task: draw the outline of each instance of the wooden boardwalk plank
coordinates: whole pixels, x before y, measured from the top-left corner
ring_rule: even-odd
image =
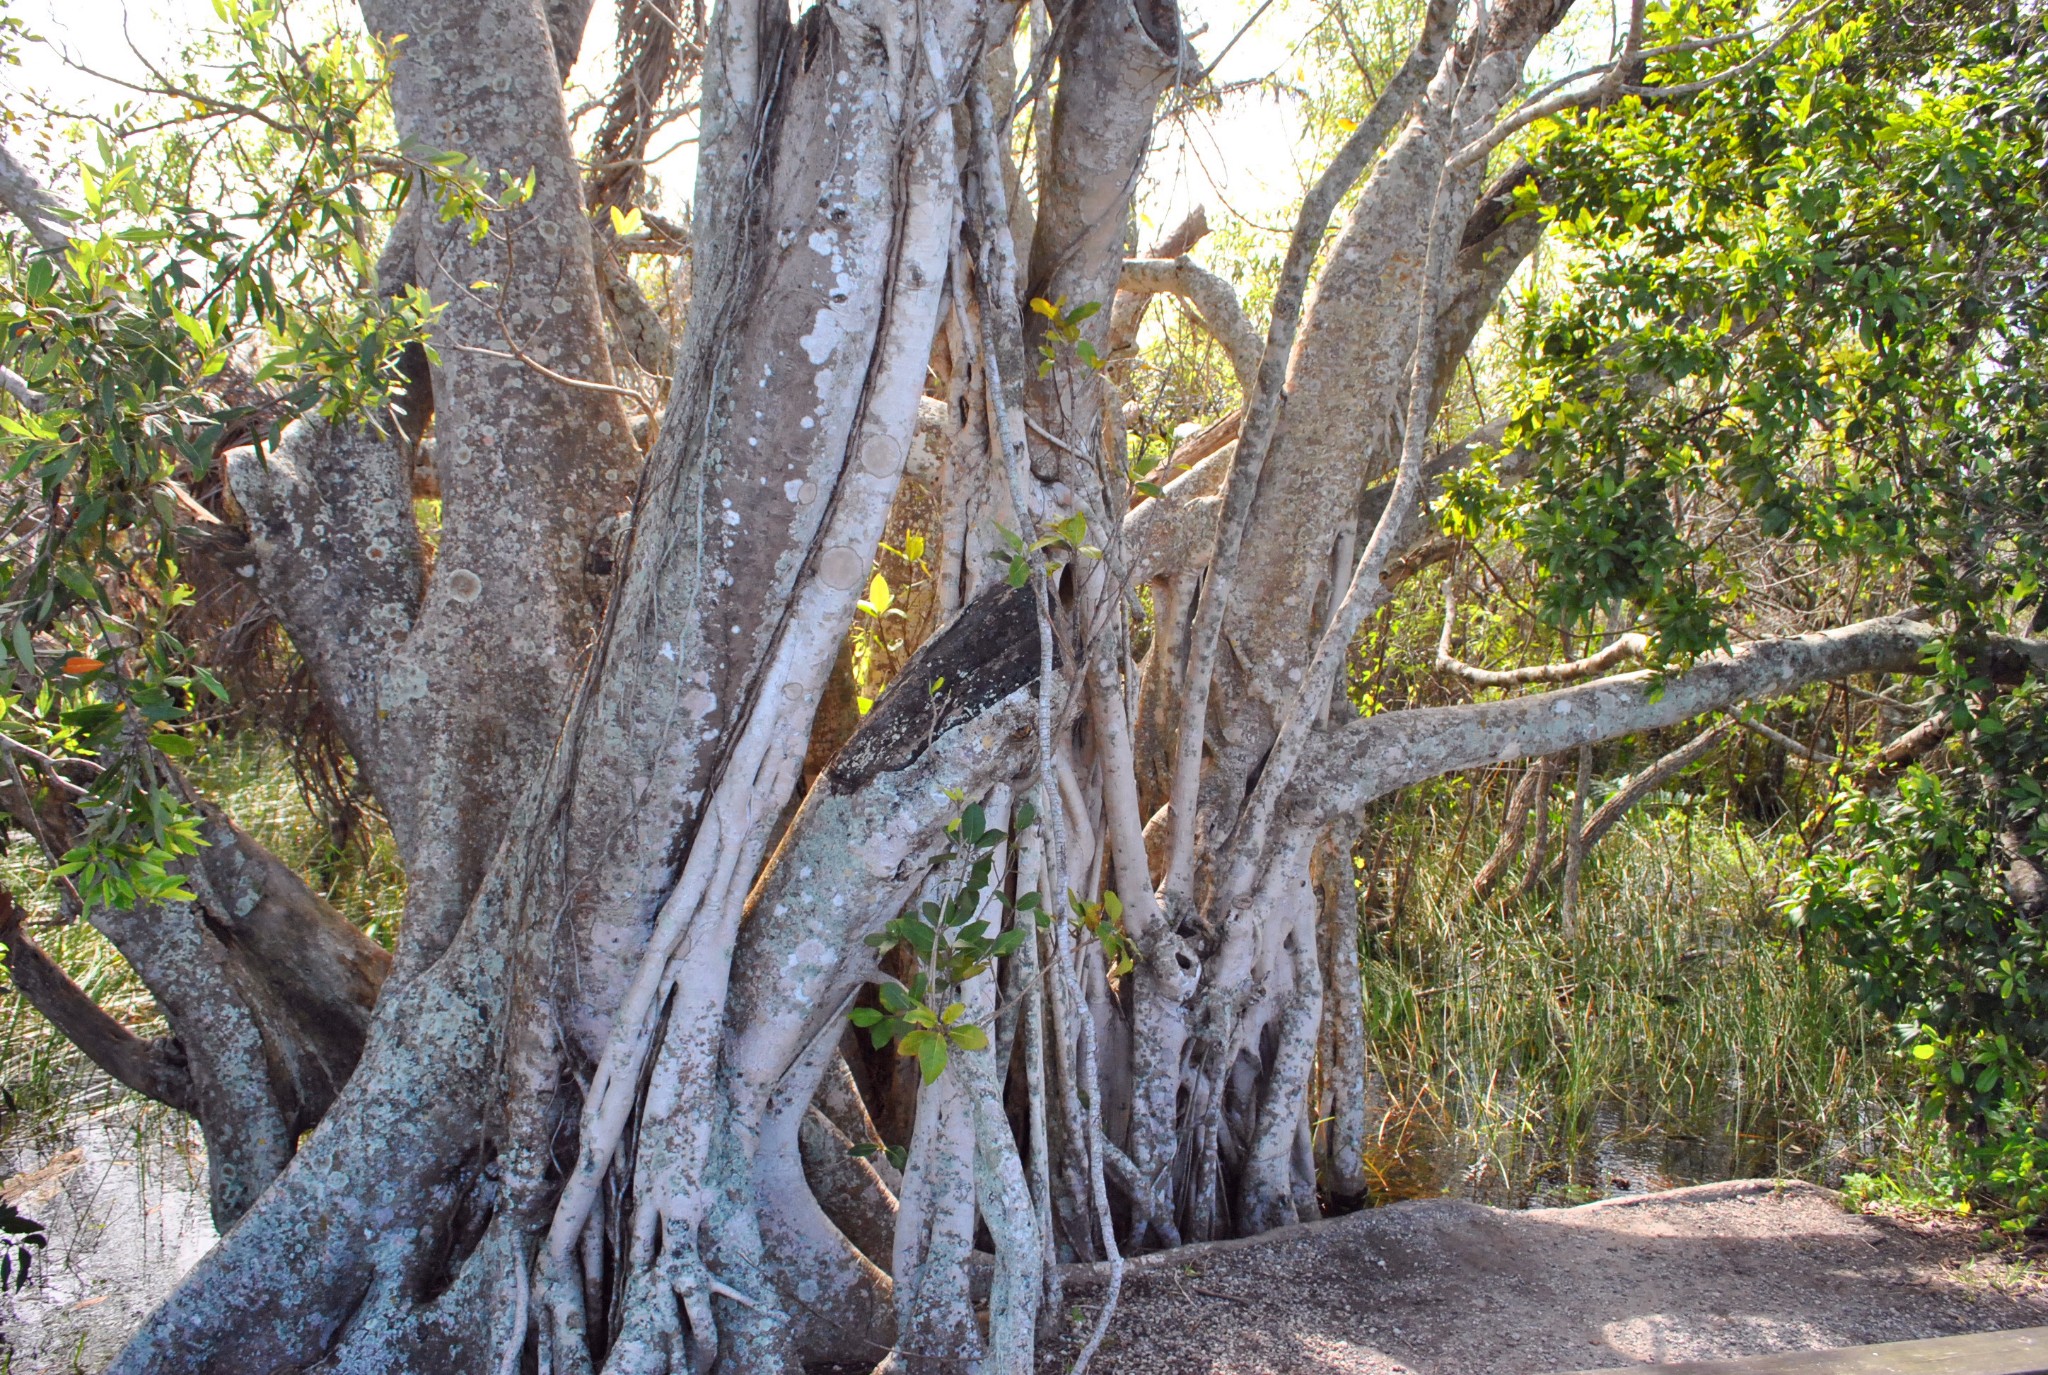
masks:
[[[1657,1372],[1661,1375],[2048,1375],[2048,1326],[1945,1338],[1783,1353],[1723,1361],[1692,1361],[1578,1372],[1574,1375],[1624,1375],[1628,1372]]]

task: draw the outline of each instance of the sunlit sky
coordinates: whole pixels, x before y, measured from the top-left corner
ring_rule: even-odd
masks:
[[[1201,203],[1214,227],[1239,219],[1261,228],[1285,225],[1312,170],[1299,99],[1288,88],[1298,85],[1301,47],[1328,9],[1324,0],[1274,0],[1261,11],[1259,0],[1183,0],[1183,17],[1204,62],[1216,62],[1215,79],[1233,90],[1218,110],[1192,114],[1162,126],[1140,200],[1140,229],[1146,238]],[[214,20],[211,5],[201,0],[0,0],[0,12],[13,12],[44,42],[26,47],[21,68],[0,68],[0,79],[71,112],[104,111],[127,94],[67,64],[66,58],[117,78],[141,80],[145,73],[129,42],[156,61],[172,56],[188,36]],[[1570,23],[1541,50],[1531,75],[1567,71],[1604,54],[1613,35],[1615,0],[1581,0]],[[571,91],[600,92],[610,77],[615,32],[611,0],[597,0]],[[664,208],[674,212],[687,199],[694,172],[694,146],[676,135],[657,141],[657,149],[681,143],[653,169],[662,187]],[[321,11],[330,0],[301,0],[294,12]],[[354,8],[340,5],[333,12],[354,23]],[[1219,63],[1214,55],[1231,44]]]

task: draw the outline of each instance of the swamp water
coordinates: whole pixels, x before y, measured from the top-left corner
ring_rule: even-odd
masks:
[[[205,1154],[196,1129],[170,1112],[130,1101],[73,1117],[58,1127],[0,1119],[0,1197],[46,1228],[47,1244],[34,1253],[29,1283],[18,1292],[0,1295],[0,1375],[77,1375],[104,1370],[140,1321],[217,1239],[208,1210]]]

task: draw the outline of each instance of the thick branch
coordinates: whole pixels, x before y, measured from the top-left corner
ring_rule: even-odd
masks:
[[[304,419],[288,427],[277,447],[266,454],[252,448],[233,450],[224,459],[232,492],[247,515],[259,589],[286,628],[373,790],[393,819],[402,856],[412,852],[411,798],[387,764],[385,737],[410,725],[410,704],[398,704],[397,719],[380,701],[379,683],[418,615],[423,589],[423,550],[413,514],[411,466],[395,441],[374,429]],[[399,747],[406,756],[414,752],[409,742]]]
[[[10,893],[0,890],[0,945],[5,947],[5,968],[16,990],[96,1065],[128,1088],[185,1113],[197,1113],[198,1100],[182,1050],[172,1038],[143,1040],[105,1011],[58,966],[23,929],[22,916]]]
[[[46,396],[30,387],[27,381],[22,375],[7,367],[0,365],[0,390],[3,390],[25,408],[33,412],[40,412],[47,400]]]
[[[1150,302],[1150,294],[1126,291],[1120,288],[1111,305],[1107,358],[1113,361],[1131,356],[1136,351],[1137,337]],[[1209,233],[1205,207],[1197,205],[1185,219],[1148,247],[1144,257],[1156,259],[1173,259],[1188,254],[1199,241]]]
[[[1501,830],[1494,849],[1472,883],[1471,890],[1475,899],[1485,899],[1521,851],[1529,819],[1541,781],[1541,765],[1531,765],[1525,769],[1511,794]]]
[[[1241,389],[1249,394],[1256,377],[1262,346],[1261,338],[1246,317],[1232,285],[1183,254],[1175,258],[1134,259],[1125,261],[1118,282],[1119,293],[1173,294],[1185,299],[1225,352]]]
[[[1182,692],[1170,803],[1170,839],[1162,891],[1174,906],[1183,907],[1191,900],[1194,880],[1195,820],[1210,697],[1231,588],[1268,455],[1275,439],[1311,269],[1321,252],[1323,233],[1339,202],[1365,170],[1391,131],[1421,100],[1450,38],[1458,7],[1443,0],[1431,0],[1415,48],[1303,200],[1281,272],[1256,381],[1249,395],[1239,448],[1226,480],[1217,542],[1192,632]]]
[[[1221,501],[1218,492],[1228,472],[1231,451],[1226,450],[1200,462],[1165,485],[1160,496],[1141,502],[1123,521],[1125,554],[1133,585],[1140,585],[1163,576],[1198,569],[1207,564],[1213,551]]]
[[[27,169],[22,166],[4,146],[0,146],[0,205],[22,222],[43,251],[62,261],[72,237],[62,223],[67,217],[60,204]]]
[[[1946,738],[1952,729],[1952,720],[1947,714],[1938,714],[1923,721],[1887,743],[1879,752],[1878,765],[1882,768],[1894,768],[1905,764],[1932,749]]]
[[[1920,669],[1922,652],[1939,637],[1934,627],[1901,616],[1875,619],[1824,632],[1755,642],[1673,674],[1632,673],[1570,688],[1502,701],[1392,713],[1366,718],[1320,734],[1297,771],[1288,801],[1299,812],[1321,820],[1356,811],[1380,797],[1441,773],[1561,751],[1671,725],[1744,701],[1781,695],[1801,685],[1861,673],[1908,673]]]

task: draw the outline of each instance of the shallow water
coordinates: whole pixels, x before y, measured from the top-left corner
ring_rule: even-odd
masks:
[[[138,1324],[217,1238],[208,1210],[204,1149],[191,1125],[162,1110],[125,1103],[71,1120],[58,1129],[11,1124],[0,1138],[0,1194],[48,1229],[48,1244],[36,1257],[28,1285],[19,1293],[0,1295],[0,1375],[75,1375],[103,1370]]]

